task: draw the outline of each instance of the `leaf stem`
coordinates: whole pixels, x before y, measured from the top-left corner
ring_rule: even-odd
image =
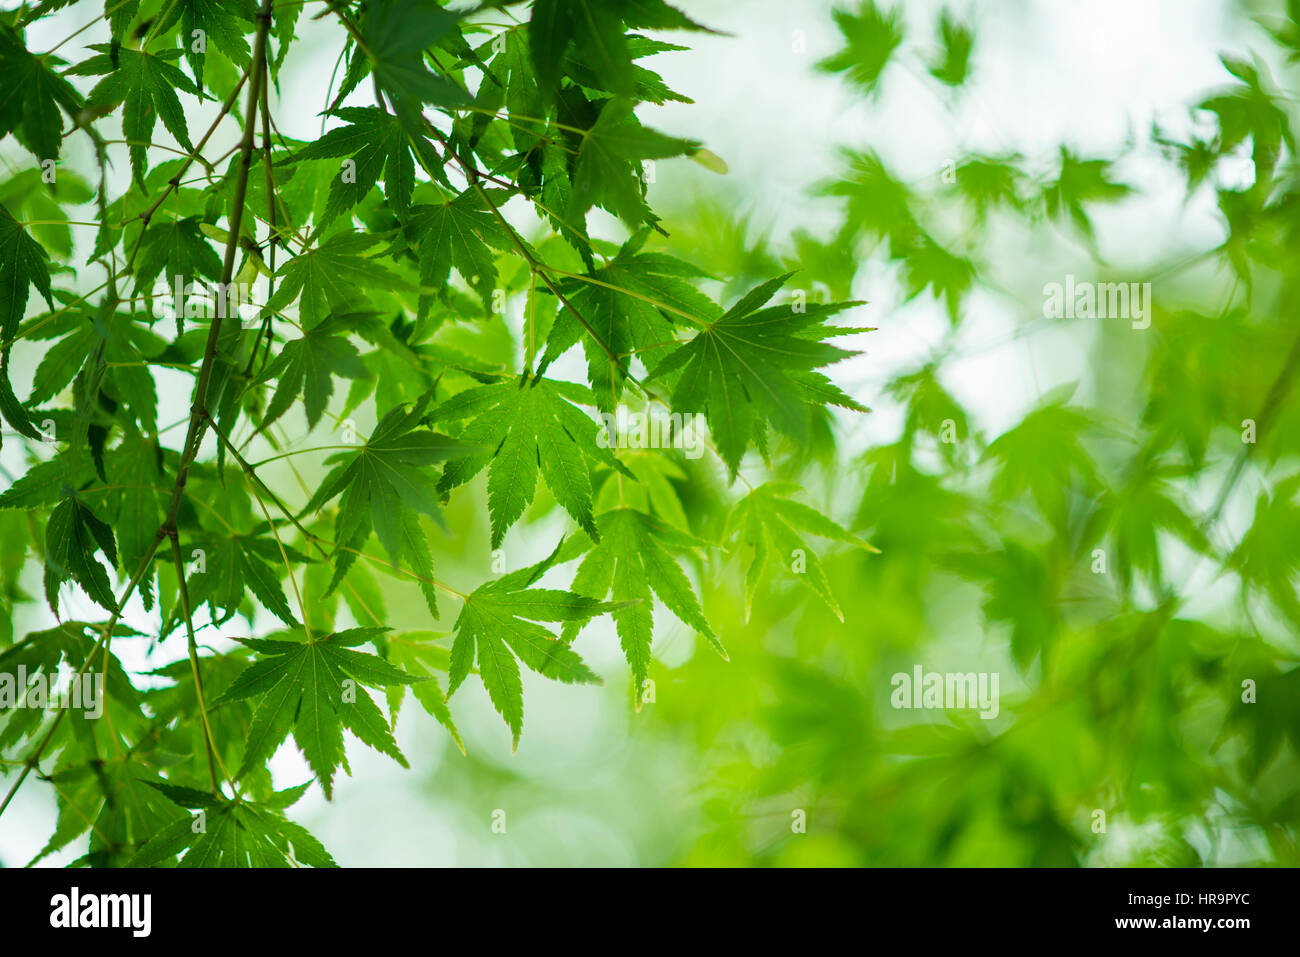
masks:
[[[624,365],[619,356],[572,304],[565,294],[561,292],[545,271],[545,267],[531,253],[514,227],[508,222],[480,184],[478,172],[474,165],[461,159],[446,136],[425,118],[426,126],[444,146],[447,156],[453,160],[465,175],[466,179],[508,235],[511,241],[534,275],[540,275],[544,283],[564,307],[568,309],[626,379],[641,389],[641,384]]]
[[[223,444],[250,480],[260,487],[284,516],[325,559],[330,556],[324,545],[330,545],[387,566],[463,599],[464,594],[435,579],[430,579],[362,551],[332,542],[308,530],[267,484],[255,473],[255,466],[249,464],[230,440],[215,423],[210,423],[213,432]],[[267,519],[274,532],[274,526],[268,514]]]

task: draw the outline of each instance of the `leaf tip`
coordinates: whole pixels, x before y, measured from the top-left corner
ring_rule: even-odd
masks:
[[[707,148],[700,147],[688,154],[689,158],[706,169],[719,175],[728,175],[729,167],[725,160]]]

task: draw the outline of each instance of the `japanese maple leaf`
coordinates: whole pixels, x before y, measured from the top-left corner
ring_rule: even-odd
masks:
[[[758,487],[739,502],[729,517],[724,534],[725,541],[735,539],[737,551],[745,565],[745,614],[748,621],[754,595],[765,571],[788,571],[793,563],[800,580],[814,592],[842,622],[844,618],[816,551],[808,546],[800,533],[806,532],[819,537],[876,552],[875,548],[818,511],[791,498],[799,486],[788,482],[771,482]]]
[[[499,546],[508,528],[518,519],[533,499],[539,473],[561,506],[594,538],[600,537],[592,515],[591,463],[602,463],[616,468],[612,453],[597,444],[598,424],[574,405],[574,401],[595,404],[589,389],[572,384],[527,376],[470,389],[452,397],[430,413],[431,423],[471,419],[460,434],[462,440],[480,447],[481,451],[449,461],[438,487],[442,493],[467,482],[490,463],[488,485],[493,549]]]
[[[479,674],[492,702],[511,729],[513,747],[517,747],[523,722],[523,703],[519,661],[538,674],[566,683],[601,683],[573,649],[537,622],[582,621],[619,606],[564,590],[529,588],[556,559],[558,549],[545,560],[485,584],[467,596],[454,626],[455,638],[451,653],[448,696],[460,686],[477,660]]]
[[[622,606],[611,612],[622,648],[632,670],[638,711],[651,657],[653,619],[652,592],[677,618],[703,635],[724,659],[728,656],[706,617],[686,575],[669,552],[668,547],[691,550],[707,544],[641,511],[620,507],[603,513],[597,518],[602,536],[599,544],[577,540],[562,557],[565,561],[576,549],[589,548],[572,582],[573,591],[603,599],[607,594]],[[574,620],[565,625],[561,637],[570,642],[585,622]]]
[[[719,318],[709,323],[689,342],[675,350],[653,370],[650,379],[665,379],[673,385],[672,404],[675,411],[704,414],[719,450],[733,477],[736,473],[742,456],[751,443],[764,452],[769,423],[798,442],[806,442],[810,434],[810,408],[830,404],[859,411],[867,410],[815,369],[857,354],[825,343],[823,339],[865,330],[827,326],[823,319],[859,303],[807,304],[792,303],[761,308],[793,274],[786,274],[755,287]]]
[[[67,72],[78,75],[105,75],[86,98],[86,109],[96,113],[122,105],[123,135],[132,142],[129,148],[133,175],[143,190],[147,145],[152,142],[155,123],[160,117],[165,127],[188,152],[193,152],[183,109],[176,94],[177,89],[201,98],[201,91],[174,63],[182,54],[181,50],[164,50],[156,54],[103,44],[93,44],[89,47],[101,53],[79,64]]]
[[[426,138],[410,136],[406,127],[393,115],[376,107],[346,107],[336,110],[333,114],[347,121],[348,125],[334,129],[296,153],[292,160],[311,160],[331,158],[348,158],[354,164],[348,176],[338,175],[332,178],[325,216],[326,222],[360,202],[382,176],[387,199],[397,212],[409,210],[415,179],[415,160],[411,149],[420,149],[426,162],[436,165],[442,164]]]
[[[671,256],[638,252],[635,247],[644,241],[644,232],[624,246],[619,255],[589,277],[568,282],[562,289],[568,300],[551,329],[539,373],[581,339],[588,364],[588,377],[600,409],[611,411],[622,392],[627,373],[625,366],[609,357],[611,351],[618,356],[636,354],[644,360],[656,358],[664,347],[674,344],[676,327],[692,328],[719,317],[723,311],[691,284],[690,279],[709,278],[705,272]],[[596,335],[586,334],[580,317]]]
[[[312,514],[338,495],[342,496],[336,522],[337,557],[331,590],[341,581],[372,529],[399,570],[404,561],[414,573],[431,612],[437,615],[431,555],[417,516],[422,513],[442,523],[435,482],[427,470],[430,465],[467,451],[464,443],[421,427],[422,402],[411,408],[400,406],[387,413],[359,451],[339,453],[328,461],[340,461],[325,478],[302,513]]]
[[[367,745],[392,757],[405,768],[407,763],[393,738],[388,721],[369,695],[356,685],[376,687],[419,681],[378,656],[353,650],[354,646],[374,639],[388,629],[378,628],[356,628],[300,642],[262,639],[240,639],[259,654],[257,659],[231,683],[218,701],[232,701],[260,695],[249,726],[243,763],[237,777],[266,762],[290,732],[321,784],[327,798],[331,796],[334,773],[345,760],[342,729],[348,729]]]
[[[230,800],[205,791],[161,781],[145,781],[148,785],[167,797],[174,804],[203,814],[204,827],[196,830],[194,814],[186,814],[159,828],[127,863],[132,867],[158,866],[180,856],[179,867],[281,867],[304,864],[314,867],[338,867],[336,862],[321,843],[304,828],[285,817],[284,810],[297,802],[306,791],[310,782],[275,792],[265,801],[253,802],[245,798]]]

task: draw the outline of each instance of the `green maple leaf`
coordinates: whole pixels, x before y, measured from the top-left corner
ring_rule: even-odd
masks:
[[[1068,508],[1067,498],[1071,488],[1077,488],[1089,497],[1101,493],[1105,487],[1098,465],[1086,447],[1085,438],[1100,431],[1088,409],[1066,405],[1072,387],[1068,386],[1048,395],[1041,406],[1025,415],[1021,421],[991,442],[985,451],[985,458],[998,467],[990,487],[993,495],[1004,500],[1028,491],[1048,520],[1065,522]]]
[[[450,398],[431,413],[432,423],[470,419],[459,438],[480,448],[478,452],[448,461],[438,488],[444,493],[468,481],[489,465],[488,487],[493,549],[499,546],[508,528],[516,522],[533,499],[539,472],[558,502],[593,539],[599,537],[592,514],[592,486],[589,465],[594,462],[614,466],[613,454],[597,445],[597,424],[573,404],[574,400],[594,404],[590,391],[578,385],[526,377],[469,389]]]
[[[237,66],[247,67],[250,57],[250,49],[244,34],[256,19],[256,7],[252,0],[176,0],[167,7],[169,13],[158,28],[158,33],[171,28],[177,21],[181,20],[181,40],[199,88],[203,87],[203,76],[207,45],[210,43]],[[248,25],[239,24],[237,18]],[[201,30],[200,37],[194,34]]]
[[[114,523],[121,566],[129,576],[143,560],[164,515],[162,451],[158,445],[139,436],[126,439],[110,453],[108,468],[111,483],[119,487],[109,499],[116,505]],[[153,604],[150,588],[152,569],[141,583],[140,590],[147,610]]]
[[[681,155],[699,147],[698,142],[672,137],[642,125],[633,113],[634,104],[631,100],[617,99],[605,102],[596,121],[583,137],[573,176],[574,189],[568,219],[579,219],[595,204],[616,215],[634,228],[653,219],[644,199],[646,187],[641,165],[643,161]]]
[[[1006,622],[1010,627],[1009,647],[1013,657],[1023,667],[1027,667],[1040,653],[1047,657],[1051,651],[1053,638],[1060,632],[1063,621],[1060,611],[1063,578],[1054,562],[1049,562],[1041,549],[1007,538],[997,550],[982,549],[974,553],[958,553],[952,556],[951,563],[958,572],[982,584],[986,593],[982,608],[987,622]]]
[[[1218,121],[1218,132],[1214,145],[1219,155],[1227,154],[1249,140],[1256,188],[1268,188],[1284,146],[1294,154],[1296,143],[1292,133],[1287,101],[1276,94],[1277,85],[1269,75],[1267,65],[1256,56],[1253,64],[1240,59],[1221,55],[1220,60],[1224,68],[1240,82],[1202,101],[1197,108],[1214,113]]]
[[[285,556],[294,562],[308,562],[309,558],[291,547],[283,546],[272,539],[260,537],[256,528],[252,534],[197,538],[185,544],[187,549],[202,549],[203,571],[193,575],[190,588],[194,605],[208,603],[215,623],[220,624],[232,618],[246,599],[246,592],[251,592],[261,604],[289,626],[296,628],[299,624],[291,609],[280,581],[284,570]]]
[[[589,55],[594,67],[602,71],[605,80],[615,91],[630,94],[633,88],[632,62],[628,52],[621,22],[611,6],[598,0],[536,0],[532,9],[529,25],[530,50],[536,75],[546,96],[553,96],[560,84],[566,50],[579,34],[582,47]]]
[[[181,50],[168,50],[152,54],[123,47],[115,49],[105,44],[93,44],[89,48],[102,52],[67,71],[76,75],[105,75],[87,97],[86,108],[97,113],[122,106],[123,134],[133,142],[129,149],[134,178],[143,191],[148,147],[157,120],[161,118],[166,128],[189,153],[194,150],[189,138],[184,112],[176,94],[178,90],[197,96],[203,95],[192,81],[173,64],[181,55]]]
[[[1094,229],[1084,204],[1100,202],[1115,202],[1129,195],[1130,186],[1111,180],[1112,165],[1109,161],[1098,159],[1082,159],[1066,148],[1060,147],[1060,168],[1057,178],[1043,189],[1043,197],[1048,214],[1052,216],[1067,215],[1086,238],[1092,239]]]
[[[295,4],[277,4],[273,6],[273,32],[277,42],[275,57],[270,61],[273,76],[278,74],[290,47],[295,38],[295,29],[305,5]]]
[[[174,819],[175,807],[140,778],[140,762],[115,753],[113,757],[97,762],[93,769],[85,763],[71,764],[55,772],[59,790],[64,794],[77,794],[80,799],[69,811],[69,818],[76,817],[90,830],[87,853],[73,862],[73,866],[121,866],[129,857],[128,849],[145,835],[153,833]],[[119,730],[127,726],[128,717],[119,713],[110,719]],[[83,737],[83,746],[89,740]]]
[[[549,16],[545,21],[555,29],[568,29],[581,57],[588,62],[609,89],[619,94],[630,95],[634,89],[634,77],[631,58],[617,6],[604,0],[572,0],[558,5],[564,8],[564,13]],[[549,61],[546,65],[546,74],[552,73],[553,69]],[[544,75],[539,67],[539,75]]]
[[[882,11],[873,0],[862,0],[858,15],[842,9],[834,11],[833,16],[847,44],[844,49],[816,64],[820,70],[831,73],[847,72],[849,78],[866,92],[874,91],[885,68],[904,37],[901,10]]]
[[[529,24],[530,50],[535,71],[544,95],[551,98],[558,89],[564,72],[566,52],[572,51],[599,81],[601,87],[617,94],[631,96],[636,92],[637,74],[633,63],[634,53],[623,28],[707,30],[679,10],[659,0],[535,0]]]
[[[943,56],[930,66],[930,74],[946,85],[954,87],[962,85],[968,77],[973,40],[973,34],[970,28],[954,19],[948,10],[944,9],[941,15],[939,25]]]
[[[352,379],[365,378],[368,374],[360,355],[347,338],[348,326],[353,317],[344,315],[332,317],[316,325],[303,328],[303,335],[286,343],[262,376],[263,381],[278,383],[261,424],[263,430],[285,413],[298,396],[302,395],[309,427],[314,427],[323,413],[334,389],[333,377]]]
[[[382,176],[385,186],[385,195],[395,211],[404,212],[409,208],[415,181],[415,161],[412,151],[413,140],[426,163],[440,166],[440,161],[425,137],[413,137],[396,116],[374,107],[347,107],[336,110],[334,114],[347,121],[349,125],[332,130],[294,155],[293,161],[348,157],[355,164],[347,177],[341,172],[332,178],[325,216],[325,222],[360,203]]]
[[[75,119],[82,108],[82,97],[75,87],[52,69],[64,61],[52,56],[37,57],[29,52],[16,32],[7,24],[0,27],[0,72],[5,76],[5,89],[0,95],[0,137],[13,133],[21,144],[42,160],[57,159],[61,145],[63,125],[60,109]]]
[[[140,0],[120,0],[106,5],[105,14],[110,26],[110,33],[114,43],[120,43],[139,10]]]
[[[817,594],[840,620],[844,619],[819,558],[800,536],[801,531],[823,538],[873,551],[877,550],[816,510],[789,498],[800,489],[794,482],[770,482],[757,488],[738,503],[728,518],[723,540],[736,539],[736,549],[745,565],[745,614],[748,621],[754,596],[765,570],[789,572],[793,565],[803,569],[795,572],[801,581]]]
[[[151,223],[142,238],[140,259],[136,273],[136,290],[151,293],[159,274],[164,275],[169,291],[173,289],[178,278],[183,287],[201,277],[219,282],[223,262],[201,230],[202,217],[192,216],[181,219]]]
[[[1102,500],[1102,507],[1108,515],[1114,549],[1114,572],[1125,589],[1129,588],[1135,571],[1147,573],[1157,590],[1162,586],[1163,538],[1174,536],[1195,552],[1213,557],[1215,551],[1190,513],[1175,483],[1185,474],[1185,466],[1160,463],[1152,457],[1143,456],[1132,461],[1125,471],[1124,481]],[[1251,530],[1260,528],[1258,521]]]
[[[602,599],[608,596],[622,606],[611,612],[621,644],[633,674],[638,711],[650,663],[653,625],[652,593],[682,622],[702,634],[725,660],[728,655],[707,620],[687,577],[665,546],[690,551],[707,544],[643,512],[625,507],[603,512],[597,519],[601,532],[600,544],[575,538],[574,544],[561,553],[561,560],[569,560],[578,549],[588,549],[571,584],[572,591]],[[571,619],[560,634],[565,643],[571,642],[585,622]]]
[[[793,274],[786,274],[755,287],[718,319],[711,322],[688,343],[677,348],[652,371],[651,379],[666,378],[673,383],[672,407],[675,411],[704,413],[719,450],[734,478],[745,450],[753,443],[762,451],[766,448],[766,428],[769,423],[798,442],[806,442],[810,434],[809,408],[829,404],[860,411],[866,410],[814,369],[857,354],[822,342],[824,338],[862,330],[826,326],[823,319],[860,303],[811,304],[801,308],[791,304],[761,308]]]
[[[889,396],[906,408],[906,417],[900,442],[911,444],[918,432],[930,435],[942,441],[945,423],[950,419],[957,436],[966,437],[971,436],[971,428],[965,411],[961,405],[944,387],[939,376],[939,367],[932,362],[918,369],[896,376],[886,386]],[[955,443],[943,443],[944,449],[953,449],[949,456],[956,455]]]
[[[403,284],[399,277],[372,259],[361,255],[376,244],[377,238],[363,233],[343,232],[332,236],[314,248],[296,256],[277,271],[282,280],[265,308],[267,314],[279,313],[300,297],[299,314],[305,326],[322,323],[333,311],[343,312],[367,306],[363,290],[401,288]]]
[[[952,323],[957,324],[961,299],[969,292],[976,273],[975,265],[968,259],[948,251],[927,235],[919,232],[910,246],[901,246],[897,251],[891,250],[894,255],[904,260],[908,299],[914,298],[927,288],[931,288],[935,297],[944,300]]]
[[[378,628],[357,628],[301,642],[243,638],[243,643],[258,653],[259,658],[234,680],[217,701],[231,701],[260,696],[249,727],[244,759],[237,778],[266,761],[290,732],[318,779],[327,798],[331,796],[334,773],[345,760],[342,731],[345,727],[365,744],[394,758],[404,767],[408,766],[380,709],[360,686],[379,687],[419,681],[378,656],[352,650],[354,646],[374,639],[388,629]]]
[[[448,730],[461,752],[465,754],[465,746],[451,716],[446,699],[433,672],[438,671],[445,673],[450,671],[450,650],[437,642],[449,636],[425,632],[408,632],[398,636],[390,636],[387,643],[388,660],[407,673],[425,680],[410,685],[411,692],[423,708]],[[407,686],[399,683],[388,688],[389,710],[395,721]]]
[[[0,494],[0,509],[30,509],[52,506],[60,501],[64,487],[73,488],[78,487],[91,480],[94,474],[92,463],[84,453],[79,454],[68,448],[47,461],[34,463],[28,471]]]
[[[566,683],[601,683],[576,653],[539,622],[584,621],[617,606],[563,590],[529,588],[557,558],[558,548],[547,559],[483,585],[467,596],[454,626],[455,638],[450,657],[449,696],[460,686],[477,660],[479,674],[494,706],[511,729],[513,747],[517,747],[523,722],[523,703],[519,661],[538,674]]]
[[[103,625],[77,621],[66,621],[54,628],[30,633],[21,641],[0,652],[0,674],[13,676],[21,665],[31,678],[41,673],[51,685],[58,685],[61,672],[76,671],[85,665],[87,657],[93,654],[95,671],[104,673],[105,706],[121,705],[111,717],[127,716],[133,710],[138,717],[140,698],[119,660],[111,651],[101,654],[96,651]],[[29,722],[22,720],[28,709],[11,697],[0,713],[6,717],[6,725],[0,733],[0,746],[7,747],[14,742],[35,734],[42,728],[44,715],[38,707]],[[139,635],[134,629],[119,624],[115,629],[114,636]],[[18,691],[19,699],[27,692]],[[82,831],[90,825],[83,822]]]
[[[1300,603],[1294,585],[1300,566],[1294,546],[1296,536],[1300,531],[1300,509],[1296,503],[1300,487],[1300,475],[1293,475],[1279,482],[1275,489],[1258,494],[1251,526],[1229,557],[1229,565],[1241,575],[1243,593],[1248,594],[1252,589],[1268,596],[1280,611],[1292,622],[1300,625]]]
[[[158,829],[126,864],[131,867],[159,866],[180,856],[180,867],[286,867],[298,863],[316,867],[337,867],[336,862],[320,842],[304,828],[286,818],[283,812],[306,792],[307,784],[275,792],[266,802],[255,803],[243,798],[230,800],[196,789],[160,781],[145,781],[179,807],[202,812],[204,827],[196,830],[194,817],[185,815]]]
[[[695,318],[696,325],[719,318],[722,310],[686,280],[709,276],[681,260],[666,255],[637,253],[631,241],[608,264],[590,275],[595,282],[574,280],[561,287],[573,308],[563,307],[550,332],[538,374],[581,339],[588,364],[588,378],[601,410],[611,411],[622,393],[627,374],[625,366],[612,360],[608,352],[590,335],[585,335],[577,316],[581,316],[604,344],[618,356],[648,353],[673,343],[675,326],[692,323],[681,314]]]
[[[615,5],[626,26],[633,29],[643,29],[662,30],[675,29],[717,33],[717,32],[693,20],[680,10],[672,6],[663,0],[621,0]]]
[[[434,291],[445,296],[452,266],[480,296],[485,304],[489,304],[497,278],[494,248],[499,250],[514,249],[507,231],[487,210],[476,191],[469,190],[442,203],[413,205],[406,231],[409,243],[417,248],[420,271],[420,317],[425,316]]]
[[[646,513],[680,531],[689,535],[689,524],[686,513],[674,483],[682,483],[684,487],[690,486],[688,475],[673,458],[666,456],[658,449],[621,449],[617,459],[636,480],[632,482],[621,481],[627,473],[607,471],[596,499],[596,512],[601,513],[618,508],[630,508]],[[692,539],[695,546],[706,545],[704,541]]]
[[[334,540],[340,546],[330,590],[337,586],[356,559],[356,553],[373,529],[399,571],[405,560],[414,574],[432,614],[437,615],[431,554],[417,515],[422,512],[442,524],[436,485],[427,467],[466,452],[466,444],[421,427],[423,403],[410,410],[402,405],[390,411],[377,425],[365,444],[354,453],[339,453],[326,461],[339,463],[327,475],[302,513],[312,514],[341,493]]]
[[[75,707],[65,711],[67,735],[59,760],[53,765],[50,776],[59,794],[60,814],[56,831],[31,863],[64,846],[89,829],[89,855],[123,863],[113,846],[130,841],[167,815],[161,801],[134,777],[140,765],[110,747],[106,754],[96,746],[96,739],[103,743],[105,734],[120,735],[120,740],[135,740],[148,726],[141,706],[142,698],[116,656],[98,644],[105,623],[69,621],[53,629],[30,633],[18,644],[0,653],[0,674],[12,677],[17,669],[24,666],[30,679],[39,673],[47,688],[57,688],[69,673],[103,674],[103,687],[94,689],[96,703],[102,710],[102,725],[87,717],[87,711]],[[8,750],[25,739],[33,739],[47,731],[50,712],[27,701],[14,709],[12,697],[0,710],[4,725],[0,732],[0,746]],[[113,635],[120,637],[140,636],[135,630],[118,624]],[[50,707],[59,706],[52,696],[46,700]],[[73,794],[79,799],[71,808]]]
[[[596,268],[585,216],[570,220],[567,212],[570,208],[574,193],[567,153],[558,145],[552,142],[546,142],[541,147],[541,166],[542,176],[541,199],[553,228],[577,251],[588,269]]]
[[[909,187],[894,176],[875,153],[858,153],[845,150],[841,155],[849,167],[840,178],[820,189],[818,194],[843,197],[848,200],[845,219],[845,229],[855,236],[858,230],[866,230],[877,236],[890,239],[891,247],[911,245],[919,228],[911,209],[918,202]]]
[[[508,31],[484,46],[480,52],[492,49],[499,50],[490,62],[484,86],[479,93],[480,99],[495,92],[495,102],[499,105],[503,101],[512,120],[511,135],[516,149],[524,153],[538,145],[545,133],[544,117],[546,110],[528,49],[528,39],[522,31]]]
[[[669,101],[688,103],[695,102],[690,98],[670,89],[659,74],[634,62],[632,68],[634,84],[630,98],[643,102],[649,102],[661,105]],[[662,52],[681,51],[689,48],[683,46],[652,39],[636,34],[627,34],[625,38],[630,56],[633,61]],[[564,62],[564,70],[572,80],[580,86],[592,89],[604,89],[609,85],[585,62],[575,56],[572,49]]]
[[[117,552],[112,529],[72,494],[68,494],[51,513],[45,528],[45,592],[50,608],[57,613],[57,590],[60,583],[71,580],[79,584],[90,598],[109,611],[114,611],[116,604],[106,570],[95,557],[95,552],[100,551],[106,556],[111,567],[117,564]]]
[[[954,172],[956,191],[972,206],[979,221],[983,223],[989,211],[1002,205],[1017,211],[1023,207],[1022,188],[1025,178],[1023,172],[1013,163],[1020,158],[1016,156],[993,157],[976,154],[965,160]]]
[[[21,221],[31,223],[32,236],[52,255],[65,262],[72,257],[74,250],[72,228],[66,221],[65,207],[89,202],[95,199],[95,190],[81,177],[69,169],[58,169],[55,182],[45,183],[46,167],[33,165],[9,176],[0,188],[0,201],[6,204],[13,215]]]
[[[5,208],[0,205],[0,338],[4,339],[0,351],[0,413],[16,430],[30,438],[39,438],[39,434],[13,392],[8,373],[8,363],[11,344],[25,312],[31,285],[35,285],[50,307],[54,309],[46,252]]]
[[[68,320],[79,323],[71,332],[50,346],[37,367],[28,404],[35,405],[54,397],[78,376],[89,357],[93,357],[91,367],[97,366],[101,358],[107,367],[104,377],[99,384],[115,401],[126,404],[148,432],[156,427],[156,387],[146,368],[145,351],[154,355],[159,349],[159,340],[141,324],[132,321],[132,317],[101,306],[96,309],[62,313]]]
[[[390,99],[399,117],[411,129],[418,130],[421,126],[419,112],[421,103],[430,103],[442,106],[467,105],[471,102],[467,93],[449,80],[433,73],[425,62],[424,51],[437,44],[453,30],[464,12],[449,11],[432,0],[375,0],[367,5],[363,33],[371,70],[378,86]]]

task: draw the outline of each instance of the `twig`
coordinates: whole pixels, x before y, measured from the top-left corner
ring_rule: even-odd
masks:
[[[183,556],[180,547],[178,534],[172,533],[170,537],[172,555],[178,579],[180,600],[186,629],[189,660],[196,691],[196,698],[199,708],[211,785],[214,793],[220,793],[215,763],[221,759],[217,752],[209,721],[205,694],[199,664],[196,640]],[[229,783],[229,776],[222,762],[222,775]]]

